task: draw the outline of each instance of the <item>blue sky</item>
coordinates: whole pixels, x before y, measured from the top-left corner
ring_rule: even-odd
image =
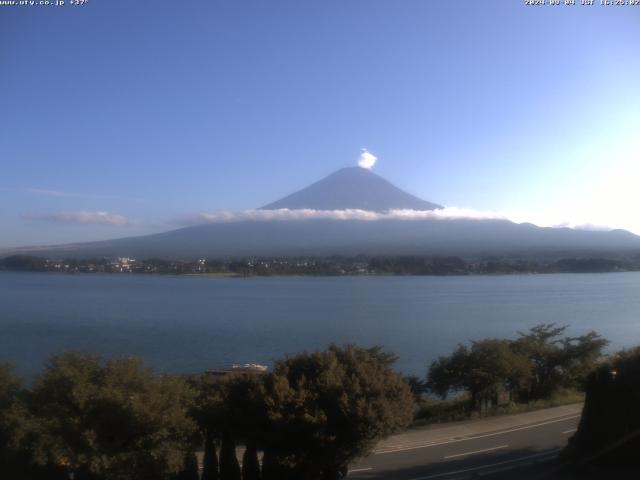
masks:
[[[640,175],[640,6],[524,6],[522,1],[240,1],[158,1],[90,0],[85,6],[0,7],[0,247],[121,237],[176,228],[184,218],[206,212],[246,210],[266,204],[344,166],[355,165],[362,147],[378,156],[374,171],[411,193],[443,205],[504,214],[518,221],[604,225],[640,231],[638,179]]]

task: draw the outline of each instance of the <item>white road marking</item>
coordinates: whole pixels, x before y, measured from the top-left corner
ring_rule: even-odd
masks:
[[[544,425],[548,423],[561,422],[559,421],[570,420],[580,417],[582,414],[571,415],[573,414],[567,414],[557,417],[552,417],[549,421],[545,421],[540,423],[527,424],[523,424],[519,427],[510,428],[506,431],[511,431],[512,429],[527,428],[535,427],[539,425]],[[407,446],[415,446],[415,441],[413,442],[393,443],[386,446],[386,450],[392,450],[396,448],[403,448]],[[451,437],[447,440],[443,440],[444,442],[453,441],[464,441],[468,437],[458,436]],[[428,446],[434,444],[440,444],[443,442],[435,440],[418,444],[421,446]],[[502,431],[497,432],[491,432],[489,435],[496,433],[501,433]]]
[[[348,474],[365,471],[369,471],[373,469],[373,467],[367,467],[365,468],[360,468],[356,469],[348,470]]]
[[[444,457],[444,459],[449,459],[454,458],[471,455],[479,453],[494,451],[499,449],[503,449],[508,447],[508,445],[503,445],[499,446],[485,449],[468,452],[450,455]]]
[[[569,417],[565,417],[536,424],[523,426],[497,432],[473,436],[457,439],[452,439],[440,442],[429,442],[415,446],[395,448],[373,452],[376,455],[385,454],[431,447],[441,445],[460,442],[473,440],[506,434],[518,431],[535,428],[555,423],[571,420],[579,417],[582,415],[574,415]]]
[[[562,434],[567,434],[572,433],[578,430],[576,429],[578,428],[572,428],[574,429],[570,429],[562,432]]]
[[[466,469],[457,471],[445,472],[438,474],[420,477],[413,478],[408,480],[427,480],[465,473],[512,463],[539,457],[543,456],[547,456],[552,453],[556,454],[558,450],[552,452],[543,452],[524,457],[519,458],[495,463]]]

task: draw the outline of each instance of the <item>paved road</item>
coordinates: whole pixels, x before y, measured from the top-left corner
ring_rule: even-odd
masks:
[[[380,445],[372,455],[351,466],[349,477],[354,479],[371,480],[375,479],[396,480],[451,480],[482,476],[486,478],[529,464],[546,462],[556,457],[560,449],[565,446],[569,437],[575,432],[581,411],[581,404],[522,414],[411,431],[391,438]]]

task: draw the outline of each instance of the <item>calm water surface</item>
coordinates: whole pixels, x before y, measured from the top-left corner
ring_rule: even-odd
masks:
[[[39,369],[50,354],[68,349],[96,352],[106,355],[139,355],[159,371],[196,372],[212,367],[251,362],[270,364],[283,354],[324,347],[332,342],[384,346],[401,356],[397,368],[408,373],[423,374],[432,359],[448,352],[459,342],[491,336],[510,337],[540,322],[554,322],[570,325],[569,334],[580,334],[595,329],[611,341],[611,350],[640,344],[640,273],[535,275],[480,277],[223,278],[179,276],[79,275],[0,272],[0,360],[12,360],[23,374],[31,375]]]

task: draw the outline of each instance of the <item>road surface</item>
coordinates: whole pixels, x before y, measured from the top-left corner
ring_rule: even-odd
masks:
[[[373,454],[350,467],[349,478],[360,480],[384,479],[389,480],[456,480],[475,477],[491,478],[530,464],[550,462],[566,444],[569,437],[575,432],[583,405],[577,404],[533,412],[412,430],[388,439],[379,445]]]

